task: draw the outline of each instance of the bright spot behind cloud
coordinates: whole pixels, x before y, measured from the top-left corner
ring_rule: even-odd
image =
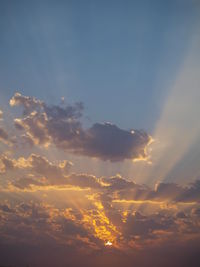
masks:
[[[112,246],[112,242],[108,241],[105,243],[105,246]]]

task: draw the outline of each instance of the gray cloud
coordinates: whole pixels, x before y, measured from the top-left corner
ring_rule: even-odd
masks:
[[[93,175],[79,174],[72,174],[67,177],[66,178],[66,184],[69,184],[73,186],[77,186],[83,188],[87,188],[98,189],[102,188],[101,184],[98,179],[94,176]]]
[[[164,216],[157,218],[157,219],[152,216],[145,216],[140,213],[141,212],[136,212],[136,213],[132,215],[133,214],[128,215],[126,222],[124,226],[124,234],[126,238],[130,239],[130,237],[134,238],[136,236],[140,236],[141,238],[145,238],[150,237],[155,230],[163,230],[170,229],[170,225],[168,220],[166,224],[166,222]]]
[[[15,187],[19,189],[23,189],[21,190],[28,189],[32,189],[32,186],[36,186],[40,187],[48,185],[43,181],[39,179],[41,178],[38,178],[38,179],[27,177],[22,177],[18,179],[15,179],[17,180],[11,182],[10,184]]]
[[[1,126],[0,129],[0,141],[4,142],[8,142],[9,138],[8,134]]]
[[[0,173],[4,173],[10,170],[13,170],[14,168],[14,161],[6,156],[7,155],[1,155],[0,158],[0,164],[1,162],[0,169]]]
[[[182,193],[178,195],[176,199],[177,201],[190,202],[196,201],[200,202],[200,181],[199,179],[197,180],[190,185],[190,187],[185,188]]]
[[[70,171],[72,164],[70,161],[64,160],[57,163],[52,163],[46,158],[36,154],[32,154],[27,158],[21,157],[17,159],[12,159],[4,155],[0,156],[0,173],[5,175],[8,171],[14,179],[8,183],[11,185],[16,187],[20,189],[30,189],[35,186],[39,187],[52,185],[74,186],[82,188],[88,188],[99,189],[102,187],[100,179],[97,179],[94,175],[70,173]]]
[[[30,201],[26,202],[20,202],[13,204],[4,204],[0,203],[0,215],[4,219],[0,221],[1,230],[0,231],[0,246],[4,247],[7,244],[20,246],[24,243],[27,247],[32,246],[47,248],[52,247],[57,248],[55,252],[64,248],[68,250],[68,246],[72,248],[73,253],[80,253],[80,255],[92,255],[96,257],[100,252],[101,257],[104,250],[103,243],[98,240],[93,234],[92,229],[87,227],[83,220],[82,216],[73,216],[78,213],[71,208],[67,211],[71,214],[67,214],[65,209],[51,206],[43,202],[35,202]],[[196,214],[188,212],[187,216],[177,216],[175,212],[167,214],[162,212],[146,215],[140,212],[132,212],[127,216],[126,221],[122,221],[121,217],[114,217],[118,222],[120,234],[118,241],[121,246],[125,246],[126,254],[123,254],[124,249],[112,249],[107,253],[120,253],[125,256],[129,257],[135,253],[139,252],[146,255],[147,251],[151,251],[156,247],[164,250],[169,246],[181,247],[182,246],[196,240],[191,238],[191,233],[195,234],[199,244],[200,232],[199,228],[195,226],[200,218],[195,218]],[[109,199],[105,202],[101,201],[109,217],[109,221],[112,217],[110,207],[108,207]],[[94,208],[87,211],[96,215],[98,211]],[[120,215],[120,210],[115,208],[115,215]],[[7,243],[4,242],[6,236]],[[96,219],[93,216],[91,220]],[[147,262],[144,266],[148,266]],[[194,245],[193,249],[197,248]]]
[[[163,183],[161,182],[157,184],[154,190],[145,185],[140,185],[133,182],[127,181],[122,178],[112,178],[110,185],[108,188],[116,192],[117,198],[127,200],[141,200],[160,201],[175,202],[173,203],[184,202],[195,202],[200,203],[200,181],[196,180],[194,183],[189,186],[185,186],[174,183]],[[113,184],[113,180],[115,181]]]
[[[3,118],[3,112],[0,108],[0,120],[4,119]]]
[[[144,132],[135,130],[134,133],[130,131],[123,130],[119,128],[115,125],[108,123],[102,124],[96,123],[87,131],[89,138],[86,139],[83,147],[86,155],[97,157],[106,160],[110,159],[113,161],[120,161],[124,159],[135,159],[140,157],[145,159],[147,156],[145,149],[146,146],[150,140],[150,137]]]
[[[172,203],[187,203],[189,202],[200,203],[200,181],[198,180],[187,186],[179,185],[175,183],[167,183],[159,182],[153,189],[145,185],[141,185],[127,179],[118,175],[114,177],[101,177],[99,178],[93,175],[81,173],[73,173],[71,170],[73,164],[69,161],[65,160],[56,162],[52,162],[43,156],[32,154],[26,158],[22,157],[17,159],[13,159],[3,155],[0,158],[0,172],[2,175],[8,173],[12,176],[12,180],[8,183],[20,189],[30,189],[36,185],[35,191],[37,187],[50,186],[73,186],[83,188],[90,188],[97,191],[102,194],[105,198],[109,196],[112,200],[143,201],[148,201]]]
[[[158,253],[166,253],[165,249],[169,249],[173,246],[174,251],[180,247],[180,252],[184,245],[197,241],[192,248],[196,253],[200,238],[199,211],[198,203],[182,210],[175,208],[164,209],[160,207],[157,212],[152,212],[150,205],[144,210],[133,205],[127,209],[122,206],[114,205],[113,200],[119,197],[122,191],[124,195],[126,191],[135,192],[132,196],[132,199],[145,199],[145,194],[141,195],[137,192],[146,192],[146,199],[172,201],[174,205],[178,204],[177,193],[182,194],[198,188],[198,181],[186,187],[175,184],[160,183],[154,190],[142,185],[139,185],[120,176],[105,178],[96,178],[95,176],[83,174],[69,174],[66,161],[55,164],[42,157],[34,154],[26,159],[22,158],[19,160],[6,159],[13,162],[12,168],[7,168],[14,174],[19,171],[31,171],[35,176],[21,178],[20,184],[15,186],[27,189],[32,184],[42,187],[50,183],[61,182],[59,178],[61,175],[65,183],[84,188],[96,189],[87,191],[86,195],[89,195],[88,202],[91,203],[86,205],[83,196],[79,195],[77,201],[75,198],[67,200],[67,192],[61,198],[64,204],[60,205],[60,202],[54,201],[54,205],[46,203],[40,197],[35,199],[31,193],[27,201],[27,192],[21,198],[19,193],[15,201],[0,201],[0,247],[2,252],[7,247],[7,255],[11,255],[11,246],[14,246],[14,251],[18,251],[17,248],[24,245],[32,251],[27,259],[32,263],[31,258],[33,255],[33,246],[54,251],[53,261],[59,251],[66,250],[69,254],[69,259],[74,255],[78,255],[94,257],[106,257],[111,254],[127,258],[128,262],[126,266],[133,266],[132,256],[135,264],[137,258],[138,266],[142,266],[147,267],[151,259],[150,255],[148,262],[140,260],[142,254],[145,259],[147,253],[151,254],[155,247],[161,251]],[[116,242],[119,247],[105,248],[105,238],[106,238],[114,235]],[[62,261],[69,266],[75,266],[66,260],[66,252],[64,252]],[[156,264],[163,264],[162,257],[155,260]],[[38,262],[44,257],[38,252]],[[16,257],[23,259],[24,255],[17,253]],[[163,266],[170,267],[172,262],[170,261]],[[51,263],[46,262],[44,266],[51,266]],[[181,256],[174,266],[181,262]],[[51,172],[55,175],[55,180],[51,176]],[[41,177],[47,178],[42,183]],[[5,261],[10,258],[5,256]],[[26,201],[22,200],[25,196]],[[192,264],[197,267],[198,265]]]
[[[23,96],[17,92],[10,101],[11,106],[22,106],[24,109],[23,117],[15,119],[15,125],[17,129],[24,130],[26,139],[29,140],[29,144],[41,145],[46,146],[53,144],[60,148],[76,154],[99,158],[103,160],[117,161],[121,161],[125,159],[140,159],[145,160],[148,156],[146,150],[146,148],[152,139],[148,134],[143,131],[133,130],[131,131],[123,130],[115,125],[108,123],[103,124],[97,123],[87,130],[83,129],[80,119],[82,115],[83,107],[82,103],[77,103],[72,106],[68,105],[64,107],[55,105],[49,106],[43,102],[32,97]]]
[[[10,100],[10,105],[13,106],[19,105],[23,106],[24,110],[24,115],[28,115],[29,114],[33,111],[39,109],[37,108],[41,108],[44,104],[42,101],[35,99],[37,98],[27,96],[23,96],[19,93],[15,93],[15,94]]]

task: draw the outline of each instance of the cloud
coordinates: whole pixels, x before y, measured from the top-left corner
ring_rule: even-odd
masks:
[[[75,105],[59,106],[54,105],[50,106],[47,105],[43,102],[32,97],[23,96],[17,92],[10,100],[10,106],[22,106],[24,110],[22,118],[15,118],[15,125],[17,129],[25,131],[25,137],[29,144],[41,145],[47,147],[51,144],[55,144],[59,148],[80,155],[98,158],[104,160],[117,161],[121,161],[125,159],[138,160],[148,160],[147,147],[152,141],[152,138],[145,131],[133,130],[129,131],[121,129],[115,125],[108,123],[101,124],[97,123],[88,129],[84,129],[81,123],[80,119],[82,115],[83,107],[82,103],[76,103]]]
[[[14,168],[14,161],[6,156],[7,155],[1,155],[0,158],[0,173],[5,173],[10,170],[13,170]]]
[[[21,177],[21,178],[14,180],[16,181],[10,182],[10,186],[12,187],[13,186],[19,189],[26,190],[24,189],[29,190],[34,190],[36,187],[39,191],[40,188],[47,186],[47,184],[43,181],[39,179],[36,180],[36,179],[28,177]]]
[[[196,180],[196,181],[192,183],[190,187],[185,188],[182,193],[177,196],[177,201],[189,202],[198,201],[200,204],[200,180]]]
[[[159,183],[156,185],[156,189],[154,193],[151,196],[156,199],[159,199],[164,200],[169,199],[175,202],[189,202],[187,203],[194,202],[200,202],[200,180],[197,180],[188,186],[187,187],[181,186],[175,183]]]
[[[155,189],[151,189],[149,186],[137,184],[133,182],[127,181],[123,178],[112,178],[110,184],[107,188],[113,190],[115,193],[115,201],[122,199],[126,201],[147,201],[159,202],[178,203],[190,203],[194,202],[199,203],[200,201],[200,183],[197,179],[192,185],[188,186],[179,185],[175,183],[163,183],[161,182],[156,184]],[[113,180],[115,181],[113,184]],[[105,180],[108,181],[108,179]]]
[[[152,195],[152,198],[163,200],[167,199],[176,200],[177,196],[178,196],[183,193],[184,189],[183,187],[175,183],[165,183],[161,182],[156,184],[155,191]]]
[[[161,202],[166,203],[183,203],[187,204],[200,202],[200,182],[198,180],[187,186],[179,185],[175,183],[165,183],[161,182],[157,183],[154,189],[142,184],[142,185],[129,180],[119,175],[112,177],[97,177],[93,175],[85,173],[76,173],[71,171],[73,164],[69,161],[65,160],[54,162],[49,161],[46,157],[35,154],[31,154],[28,158],[20,157],[16,159],[3,155],[0,156],[0,174],[8,174],[12,176],[11,180],[8,179],[9,185],[21,189],[38,190],[50,186],[67,187],[65,186],[77,187],[84,189],[88,188],[97,191],[103,195],[105,199],[109,196],[113,202],[134,202],[140,201],[145,203],[149,202],[161,204]]]
[[[0,108],[0,120],[4,119],[3,118],[3,112]]]
[[[96,178],[95,176],[83,174],[70,174],[68,168],[64,168],[65,164],[60,162],[56,164],[49,161],[45,158],[34,154],[26,158],[21,158],[13,160],[13,167],[9,172],[13,173],[31,170],[31,174],[35,176],[21,178],[21,183],[19,186],[29,187],[31,183],[38,185],[38,192],[22,193],[21,198],[19,192],[15,201],[0,201],[0,247],[4,248],[8,244],[13,247],[16,252],[18,246],[26,245],[32,252],[35,245],[36,248],[41,247],[46,250],[52,249],[56,256],[58,251],[66,250],[71,253],[71,257],[76,254],[84,256],[89,255],[93,258],[104,255],[112,253],[120,253],[121,257],[126,255],[132,263],[133,253],[143,255],[157,248],[161,249],[163,254],[166,248],[176,245],[176,248],[200,239],[199,208],[198,203],[190,205],[186,210],[184,204],[181,210],[173,200],[174,207],[167,207],[163,208],[158,205],[158,210],[154,212],[150,203],[147,204],[146,209],[141,206],[138,210],[136,205],[125,207],[122,203],[117,205],[112,201],[121,195],[118,192],[131,190],[135,190],[139,192],[143,190],[148,192],[147,196],[157,201],[161,198],[172,201],[169,188],[182,188],[181,192],[197,187],[198,182],[193,183],[190,187],[179,186],[175,184],[163,185],[159,184],[154,190],[127,180],[119,175],[115,177],[105,178]],[[82,194],[77,194],[77,198],[69,194],[68,191],[54,195],[56,192],[45,192],[50,196],[40,197],[43,193],[41,188],[46,186],[46,179],[43,185],[40,180],[42,176],[48,177],[52,183],[52,177],[48,176],[51,171],[56,175],[61,175],[66,179],[65,182],[74,186],[87,187],[92,189]],[[111,248],[105,248],[105,243],[109,240],[114,244]],[[139,194],[135,194],[135,198],[139,199]],[[42,256],[38,253],[40,260]],[[155,197],[156,192],[160,193]],[[145,199],[143,194],[141,199]],[[146,262],[144,266],[149,266]]]
[[[66,179],[66,183],[71,185],[73,186],[77,186],[83,188],[89,188],[96,189],[100,189],[102,186],[100,182],[96,177],[92,175],[82,174],[70,174]]]
[[[61,206],[55,203],[53,206],[37,200],[24,202],[19,200],[17,203],[0,203],[0,217],[2,218],[0,222],[1,229],[0,244],[6,236],[6,240],[12,243],[17,240],[18,244],[25,242],[28,245],[33,244],[49,246],[52,242],[58,244],[69,245],[78,244],[75,242],[80,241],[79,246],[75,245],[75,250],[79,251],[85,246],[91,249],[97,248],[101,249],[104,247],[104,243],[108,240],[112,241],[116,248],[121,250],[126,249],[127,252],[134,247],[136,249],[152,248],[156,243],[158,246],[171,240],[176,232],[176,242],[182,242],[193,239],[193,234],[200,237],[199,222],[199,218],[194,211],[190,212],[186,211],[186,216],[178,216],[176,210],[167,213],[160,210],[158,213],[144,214],[145,212],[130,210],[124,221],[121,212],[117,207],[111,207],[109,200],[95,195],[94,198],[90,198],[91,204],[86,210],[81,205],[75,209],[71,207],[67,208]]]
[[[13,106],[18,106],[22,105],[24,109],[24,115],[28,115],[29,114],[33,111],[37,109],[42,107],[43,106],[43,102],[33,97],[23,96],[19,93],[15,93],[15,94],[10,100],[10,105]]]
[[[29,246],[34,244],[46,246],[62,244],[64,246],[81,244],[82,248],[85,246],[89,248],[91,246],[95,247],[94,240],[99,245],[101,244],[94,236],[78,216],[74,217],[73,210],[69,210],[61,208],[59,209],[44,202],[32,201],[25,202],[19,202],[11,205],[0,203],[0,215],[3,219],[0,223],[1,228],[0,243],[3,242],[5,235],[7,242],[13,243],[17,240],[18,245],[24,243]],[[73,248],[77,251],[81,250],[78,245]]]
[[[87,132],[89,138],[86,139],[83,147],[84,151],[83,153],[89,156],[100,158],[104,160],[119,161],[126,159],[135,159],[140,158],[146,160],[147,156],[145,149],[151,139],[145,132],[141,131],[129,131],[123,130],[119,128],[115,125],[108,123],[103,124],[95,123]]]
[[[9,207],[11,206],[5,203],[4,204],[0,204],[0,210],[4,212],[8,213],[12,212],[12,209]]]
[[[145,216],[140,213],[141,212],[137,212],[134,214],[129,214],[127,217],[126,222],[124,228],[124,234],[126,238],[130,239],[131,237],[134,238],[135,236],[139,237],[143,239],[151,236],[155,230],[163,230],[170,229],[170,226],[169,221],[168,219],[166,224],[166,219],[164,216],[156,218],[153,216]]]
[[[15,136],[16,135],[12,134],[12,138],[11,138],[9,133],[7,131],[3,126],[3,114],[4,114],[2,110],[0,108],[0,144],[1,142],[6,145],[11,146],[15,143]]]
[[[27,161],[30,165],[30,169],[32,173],[35,173],[41,175],[41,176],[46,178],[47,181],[51,184],[61,184],[65,182],[65,176],[69,171],[72,164],[71,162],[67,161],[66,160],[61,162],[57,165],[54,164],[50,162],[44,157],[42,157],[38,155],[32,154],[28,159]]]
[[[113,177],[103,177],[102,180],[105,184],[107,184],[108,187],[107,188],[112,191],[122,190],[127,189],[133,188],[137,185],[132,181],[130,181],[124,178],[120,175],[119,174]]]
[[[73,164],[69,161],[65,160],[55,163],[51,162],[46,158],[42,156],[34,154],[32,154],[26,158],[22,157],[15,159],[10,158],[5,155],[0,156],[0,174],[4,174],[8,173],[12,175],[13,179],[9,182],[10,186],[16,187],[20,189],[29,189],[33,188],[35,190],[43,187],[54,186],[61,186],[59,185],[68,186],[72,186],[76,187],[85,188],[99,189],[103,186],[101,180],[92,175],[86,174],[82,174],[70,173],[71,168]]]
[[[8,143],[9,141],[9,137],[7,132],[1,127],[0,128],[0,141],[2,141],[4,143]]]

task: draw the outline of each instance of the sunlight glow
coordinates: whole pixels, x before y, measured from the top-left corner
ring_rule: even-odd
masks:
[[[112,242],[108,241],[105,243],[105,246],[112,246]]]

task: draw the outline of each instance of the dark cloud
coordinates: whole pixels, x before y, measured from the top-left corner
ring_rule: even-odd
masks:
[[[87,130],[83,129],[80,119],[82,115],[83,107],[82,103],[77,103],[72,106],[68,105],[64,107],[55,105],[51,106],[46,105],[45,103],[32,97],[23,96],[17,92],[10,101],[11,106],[21,105],[24,109],[24,116],[15,120],[16,129],[25,130],[27,139],[32,140],[33,144],[46,146],[53,144],[62,149],[67,150],[76,154],[99,158],[103,160],[117,161],[121,161],[125,159],[135,159],[145,160],[148,156],[146,150],[146,148],[152,139],[148,134],[143,131],[134,130],[128,131],[121,129],[115,125],[108,123],[103,124],[97,123]]]
[[[162,221],[159,217],[159,220],[154,219],[156,218],[151,218],[151,216],[147,217],[138,212],[137,212],[133,215],[128,215],[126,222],[123,229],[124,230],[124,234],[126,238],[130,239],[131,235],[134,239],[135,236],[142,238],[146,238],[152,235],[153,231],[158,230],[163,230],[170,229],[170,224],[166,224],[166,223],[163,219]]]
[[[184,189],[183,187],[178,185],[179,184],[173,183],[165,183],[161,182],[156,185],[155,193],[154,191],[151,195],[151,197],[156,199],[163,200],[167,199],[176,200],[177,196],[181,195],[183,193]]]
[[[106,160],[110,159],[113,161],[119,161],[125,159],[147,158],[147,156],[145,152],[145,148],[149,141],[150,141],[150,137],[144,132],[140,131],[134,131],[134,133],[128,132],[130,131],[123,130],[112,124],[108,123],[102,124],[96,123],[88,130],[88,134],[89,138],[85,140],[84,148],[86,155],[97,157]]]
[[[109,185],[108,188],[109,190],[114,191],[120,190],[124,190],[132,188],[133,188],[137,185],[132,181],[128,181],[128,180],[124,178],[119,175],[114,176],[116,177],[105,177],[101,178],[102,182],[104,182],[104,183]]]
[[[0,244],[4,241],[6,235],[6,241],[12,243],[18,242],[19,245],[24,243],[28,246],[35,244],[39,245],[47,246],[54,244],[66,246],[71,244],[72,246],[80,241],[79,246],[81,243],[82,249],[85,246],[90,247],[91,245],[95,245],[94,240],[98,245],[98,240],[96,240],[88,229],[80,219],[69,217],[64,209],[58,209],[45,203],[40,203],[36,201],[30,201],[26,203],[22,202],[14,205],[12,203],[12,208],[4,204],[0,204],[0,215],[3,215],[3,220],[0,221],[1,230],[0,231]],[[82,250],[78,246],[74,248],[77,251]]]
[[[46,178],[47,182],[50,184],[61,184],[66,183],[65,175],[68,174],[72,164],[68,161],[63,161],[57,165],[50,162],[44,157],[42,157],[38,155],[32,154],[28,159],[28,164],[30,164],[28,167],[30,166],[30,171],[37,174],[41,175],[41,176]]]
[[[11,210],[10,205],[6,204],[0,204],[0,210],[2,210],[4,212],[8,213],[12,212],[12,208]]]
[[[154,190],[145,185],[140,185],[126,180],[118,177],[119,178],[111,178],[109,187],[106,188],[115,191],[117,198],[127,200],[137,200],[162,201],[178,203],[179,202],[187,203],[191,202],[195,202],[200,203],[200,181],[198,180],[189,186],[185,186],[179,185],[175,183],[163,183],[161,182],[157,184]],[[109,181],[109,178],[103,181]]]
[[[99,181],[96,177],[92,175],[80,174],[72,174],[67,177],[66,178],[66,183],[71,185],[73,186],[77,186],[83,188],[87,188],[100,189],[102,187],[100,182]]]
[[[182,193],[177,196],[177,201],[190,202],[196,201],[200,202],[200,180],[196,180],[195,182],[191,184],[191,186],[184,189]]]
[[[151,199],[166,200],[168,199],[175,202],[200,202],[200,180],[196,180],[196,181],[188,186],[185,187],[177,184],[175,183],[158,183],[154,192],[153,192],[149,195]]]
[[[0,128],[0,141],[5,142],[7,142],[9,139],[8,133],[1,127]]]
[[[0,164],[1,162],[0,169],[0,173],[4,173],[10,170],[13,170],[14,168],[14,164],[13,160],[9,158],[5,155],[1,155],[0,158]]]
[[[138,263],[138,266],[148,266],[147,262],[140,260],[141,255],[148,258],[148,253],[155,253],[155,246],[163,256],[171,246],[182,249],[190,242],[194,242],[193,251],[197,251],[198,240],[200,240],[199,207],[198,202],[188,206],[184,206],[185,200],[190,200],[189,196],[194,190],[198,190],[199,182],[197,181],[186,187],[175,184],[160,183],[153,189],[137,184],[118,175],[110,178],[98,178],[92,175],[69,173],[68,161],[53,163],[46,158],[32,153],[28,158],[12,159],[6,158],[6,169],[13,175],[22,172],[27,175],[18,180],[12,177],[12,185],[18,188],[27,189],[35,186],[39,191],[44,187],[50,185],[69,185],[88,189],[83,197],[80,193],[77,198],[70,197],[67,201],[67,191],[60,197],[60,192],[54,198],[53,205],[43,201],[37,192],[36,199],[29,196],[29,200],[20,201],[19,193],[15,201],[0,201],[0,245],[1,251],[7,248],[7,255],[11,256],[11,246],[16,253],[18,246],[25,246],[30,249],[27,260],[32,263],[34,247],[55,251],[51,262],[45,261],[45,266],[50,267],[57,257],[59,251],[67,250],[60,259],[63,264],[70,266],[76,266],[76,255],[81,255],[86,263],[86,256],[98,258],[107,257],[105,252],[127,258],[126,266],[132,266],[133,262]],[[140,207],[133,205],[128,207],[114,204],[113,200],[122,200],[126,195],[127,191],[127,199],[141,200]],[[142,206],[144,200],[151,200],[158,203],[157,213],[153,211],[150,202],[144,210]],[[161,256],[152,262],[168,267],[173,265],[171,261],[163,261]],[[158,204],[162,201],[173,203],[173,208],[162,207]],[[109,239],[114,243],[113,248],[105,248],[105,244]],[[70,259],[74,257],[70,265],[66,257],[66,253],[70,255]],[[37,258],[41,265],[42,254],[38,252]],[[182,201],[182,210],[176,207]],[[176,264],[181,261],[181,257],[177,256]],[[182,195],[182,200],[178,200],[178,194]],[[23,255],[18,254],[18,258],[23,259]],[[4,262],[9,259],[9,257],[4,257]],[[86,206],[85,199],[89,202]],[[120,266],[117,261],[115,266]],[[28,197],[25,191],[24,196]],[[59,201],[63,201],[61,206]],[[90,263],[85,265],[90,266]]]
[[[121,222],[119,235],[117,241],[121,245],[117,248],[104,248],[103,243],[99,241],[95,234],[85,221],[84,216],[73,216],[78,213],[72,209],[68,210],[49,205],[43,202],[30,201],[11,204],[0,204],[0,214],[3,218],[0,222],[0,249],[6,253],[1,255],[2,264],[14,264],[14,266],[28,264],[39,266],[44,265],[48,267],[57,265],[77,267],[81,265],[83,260],[83,266],[101,266],[102,262],[106,266],[133,266],[133,265],[145,267],[150,266],[160,266],[171,267],[182,266],[186,267],[190,262],[194,267],[198,267],[200,260],[198,255],[200,240],[200,229],[194,226],[197,221],[195,222],[193,215],[188,213],[186,218],[182,221],[182,216],[178,219],[175,213],[166,215],[161,213],[146,215],[140,212],[133,212],[129,214],[124,222]],[[96,208],[96,214],[94,209],[89,211],[95,215],[91,218],[90,225],[98,223],[97,214],[101,211]],[[108,206],[109,198],[102,202],[104,208],[110,210]],[[103,226],[93,225],[99,229],[104,230]],[[195,230],[195,239],[191,233],[191,229]],[[44,257],[46,251],[51,251],[48,255]],[[113,258],[118,260],[113,262]],[[116,212],[121,213],[117,209]]]
[[[80,101],[79,103],[75,103],[75,105],[73,106],[67,105],[69,106],[63,107],[53,105],[51,106],[44,105],[44,110],[50,120],[65,120],[68,118],[78,119],[79,118],[82,116],[82,112],[84,108],[82,103]]]

